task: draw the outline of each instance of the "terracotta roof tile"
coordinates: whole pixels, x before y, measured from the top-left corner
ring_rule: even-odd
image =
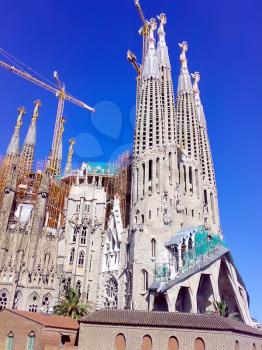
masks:
[[[88,316],[80,322],[92,324],[101,324],[124,325],[171,328],[196,329],[238,332],[248,334],[256,335],[262,337],[262,332],[241,322],[222,317],[218,315],[201,314],[170,312],[161,312],[118,310],[100,310]]]
[[[8,311],[23,317],[41,324],[46,327],[55,328],[69,329],[74,330],[78,330],[79,326],[79,322],[75,320],[68,317],[59,316],[53,315],[48,315],[44,314],[25,311],[8,309],[5,311]]]

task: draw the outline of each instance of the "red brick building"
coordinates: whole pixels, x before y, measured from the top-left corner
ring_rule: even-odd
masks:
[[[43,314],[24,311],[6,309],[0,312],[0,350],[44,350],[71,349],[77,346],[79,325],[78,321],[66,317],[58,316],[52,316]]]

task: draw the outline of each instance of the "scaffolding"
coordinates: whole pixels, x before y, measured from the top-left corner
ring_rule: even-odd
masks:
[[[49,188],[49,192],[47,206],[48,219],[47,223],[47,227],[56,229],[63,226],[65,221],[65,207],[66,199],[68,198],[70,187],[68,184],[58,180],[52,178],[50,182]]]

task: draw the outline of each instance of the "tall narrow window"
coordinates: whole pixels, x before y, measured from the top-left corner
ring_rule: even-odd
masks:
[[[13,348],[14,336],[12,332],[10,332],[7,337],[6,340],[6,350],[13,350]]]
[[[171,184],[172,180],[172,154],[173,153],[169,152],[168,160],[169,162],[169,181]]]
[[[77,237],[79,230],[80,229],[76,227],[74,230],[73,235],[72,241],[75,243],[77,241]]]
[[[145,164],[142,164],[142,171],[143,185],[143,197],[145,193]]]
[[[208,203],[207,196],[207,190],[204,190],[204,203],[206,207]]]
[[[35,348],[35,334],[33,331],[28,335],[27,340],[27,350],[34,350]]]
[[[80,280],[79,279],[76,283],[76,288],[79,298],[81,295],[81,290],[82,284]]]
[[[238,341],[236,341],[235,344],[235,350],[240,350],[240,346]]]
[[[80,243],[85,245],[86,244],[87,232],[87,227],[83,227],[82,230],[81,234],[81,238]]]
[[[187,191],[187,186],[186,171],[186,166],[185,165],[183,166],[184,172],[184,181],[185,191]]]
[[[139,170],[140,169],[136,168],[136,192],[135,201],[137,202],[139,195]]]
[[[83,267],[84,263],[84,251],[81,251],[79,255],[78,261],[78,265],[79,267]]]
[[[157,189],[159,188],[159,184],[160,172],[160,161],[158,157],[156,160],[156,185]]]
[[[152,160],[149,160],[149,167],[148,180],[151,181],[152,179],[152,170],[153,164]]]
[[[72,248],[70,252],[69,264],[73,264],[74,260],[75,250],[75,248]]]
[[[156,240],[153,238],[151,241],[151,255],[152,259],[155,259],[156,257]]]
[[[148,273],[144,268],[142,271],[142,278],[143,292],[146,292],[148,289]]]
[[[190,192],[193,192],[193,177],[192,168],[190,165],[189,170],[189,180],[190,188]]]

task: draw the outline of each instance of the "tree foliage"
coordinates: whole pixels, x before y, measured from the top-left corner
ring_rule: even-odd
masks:
[[[80,300],[79,294],[77,290],[73,288],[69,288],[64,297],[64,298],[60,299],[54,307],[54,309],[53,313],[56,315],[69,317],[78,320],[87,315],[90,309],[89,305],[87,304],[81,303]]]

